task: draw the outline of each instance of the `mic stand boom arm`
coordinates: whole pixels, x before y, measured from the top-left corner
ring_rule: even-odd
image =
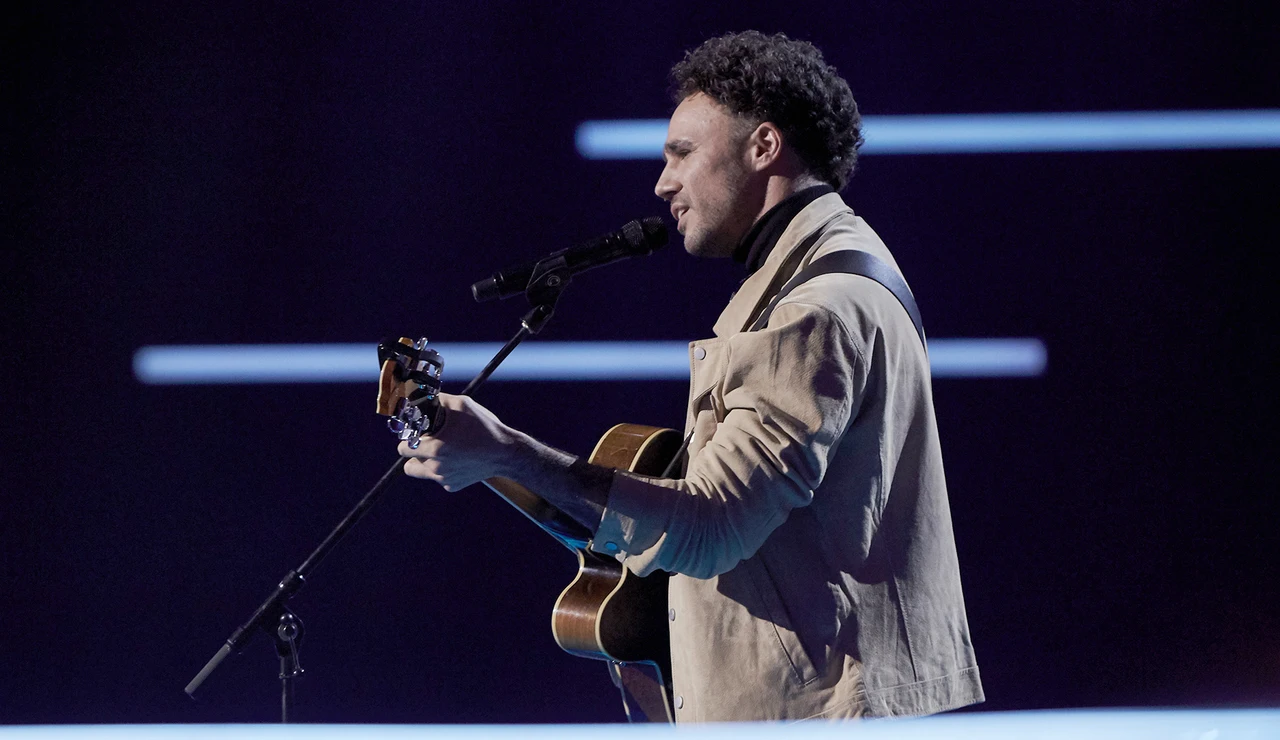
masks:
[[[282,722],[290,722],[293,699],[293,681],[303,672],[298,663],[297,646],[302,642],[302,622],[287,606],[288,600],[302,588],[310,574],[337,544],[375,504],[388,486],[404,469],[406,458],[399,458],[300,566],[285,575],[274,590],[245,623],[235,630],[224,644],[184,689],[191,698],[207,678],[233,652],[240,652],[258,630],[267,633],[275,643],[281,666],[282,694],[281,698]],[[559,299],[572,277],[563,256],[554,256],[537,264],[525,293],[533,308],[521,319],[521,328],[462,391],[461,395],[472,395],[524,339],[541,331],[553,316]]]

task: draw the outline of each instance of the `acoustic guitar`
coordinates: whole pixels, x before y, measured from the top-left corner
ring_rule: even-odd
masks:
[[[484,484],[577,556],[578,573],[556,600],[552,613],[552,635],[559,646],[573,655],[607,661],[611,677],[621,692],[628,719],[633,722],[675,722],[671,699],[669,635],[667,621],[667,573],[660,572],[644,577],[635,576],[614,558],[589,550],[592,531],[522,485],[506,478],[491,478]],[[443,359],[422,340],[403,339],[378,345],[381,365],[377,413],[388,416],[390,429],[415,448],[421,435],[435,432]],[[604,434],[588,459],[590,463],[650,476],[661,476],[682,449],[682,437],[676,430],[632,424],[618,424]]]

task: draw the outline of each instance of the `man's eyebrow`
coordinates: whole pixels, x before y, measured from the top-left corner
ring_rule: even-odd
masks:
[[[683,154],[693,148],[695,143],[683,138],[673,138],[673,140],[669,141],[662,146],[662,160],[667,162],[667,155],[674,155]]]
[[[664,146],[664,153],[676,154],[681,152],[690,150],[693,145],[691,141],[683,139],[668,140]]]

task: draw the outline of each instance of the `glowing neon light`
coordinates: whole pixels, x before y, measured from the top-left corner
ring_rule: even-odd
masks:
[[[203,384],[372,382],[379,371],[374,344],[323,344],[301,345],[273,344],[269,345],[210,345],[146,346],[134,352],[133,367],[136,378],[145,384]],[[689,347],[682,341],[638,341],[634,342],[552,342],[523,344],[493,375],[493,381],[522,381],[687,380],[689,372]],[[1032,338],[1005,338],[1001,339],[931,339],[929,345],[933,377],[1030,377],[1044,374],[1048,354],[1042,341]],[[431,345],[445,358],[445,376],[454,381],[470,380],[499,349],[500,343],[447,343]]]
[[[960,114],[864,117],[864,154],[918,154],[1223,149],[1280,147],[1280,109],[1254,110],[1176,111],[1020,114]],[[667,124],[664,119],[594,120],[580,124],[575,135],[578,152],[587,159],[661,159]]]
[[[790,740],[843,740],[850,736],[850,724],[835,722],[788,725],[783,731],[778,723],[714,723],[683,728],[660,724],[613,725],[571,724],[502,725],[462,724],[438,725],[206,724],[155,724],[10,726],[0,727],[0,740],[233,740],[345,740],[353,736],[380,740],[593,740],[607,734],[620,734],[631,740],[774,740],[783,734]],[[931,740],[942,737],[958,740],[1020,740],[1028,737],[1049,740],[1184,740],[1190,738],[1218,740],[1280,740],[1280,710],[1266,709],[1162,710],[1056,710],[966,713],[859,723],[856,736],[873,740]]]

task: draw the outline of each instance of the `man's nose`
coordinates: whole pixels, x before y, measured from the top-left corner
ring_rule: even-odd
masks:
[[[671,175],[669,166],[665,166],[655,186],[654,192],[659,198],[669,201],[680,188],[673,177]]]

